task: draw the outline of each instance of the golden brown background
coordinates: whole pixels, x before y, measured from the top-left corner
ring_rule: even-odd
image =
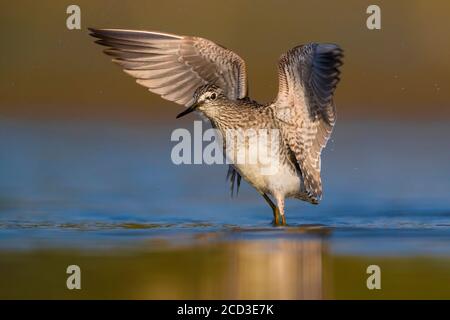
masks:
[[[441,119],[449,116],[450,80],[449,1],[307,1],[196,1],[175,0],[171,1],[44,1],[3,2],[0,17],[1,56],[0,63],[0,117],[44,119],[71,119],[80,120],[99,119],[157,121],[172,120],[180,108],[146,91],[110,62],[88,35],[87,27],[125,28],[155,30],[181,34],[201,36],[215,41],[237,52],[247,61],[251,97],[267,103],[276,96],[277,88],[276,64],[279,55],[295,45],[313,41],[339,43],[345,49],[345,62],[342,79],[336,97],[340,119],[367,117],[410,119]],[[377,3],[381,8],[383,29],[371,31],[366,28],[366,6]],[[82,30],[69,31],[66,27],[66,7],[74,3],[80,5]]]

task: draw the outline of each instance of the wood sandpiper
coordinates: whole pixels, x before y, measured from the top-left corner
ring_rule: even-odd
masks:
[[[236,183],[237,192],[242,177],[260,193],[273,210],[274,225],[285,225],[284,200],[289,197],[303,200],[316,205],[322,196],[321,169],[321,152],[329,139],[336,120],[336,114],[333,96],[339,77],[343,54],[338,45],[313,43],[297,46],[281,56],[278,63],[279,85],[278,95],[274,101],[268,104],[260,104],[248,98],[246,68],[244,60],[235,53],[209,40],[198,37],[182,36],[158,32],[112,29],[90,29],[92,37],[98,38],[97,43],[108,47],[104,52],[113,57],[113,61],[122,66],[125,72],[136,78],[136,82],[166,99],[188,107],[177,118],[196,110],[208,118],[212,125],[224,135],[228,129],[256,129],[278,130],[280,137],[280,144],[277,150],[277,170],[272,174],[261,174],[260,164],[234,163],[229,165],[228,177],[231,183],[232,193]],[[250,143],[235,144],[238,151],[248,151]]]

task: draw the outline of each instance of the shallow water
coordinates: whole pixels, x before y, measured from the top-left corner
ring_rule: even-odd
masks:
[[[295,200],[287,202],[287,227],[275,228],[271,226],[271,211],[257,193],[244,183],[237,198],[230,199],[225,166],[189,165],[175,166],[170,160],[170,133],[178,123],[167,126],[120,125],[109,123],[52,123],[20,122],[5,119],[0,121],[0,287],[0,298],[286,298],[450,298],[450,172],[449,123],[340,122],[322,160],[324,188],[324,199],[318,207]],[[82,268],[82,291],[70,291],[65,288],[66,266],[77,263]],[[382,272],[382,290],[368,290],[366,268],[372,264],[380,265]]]

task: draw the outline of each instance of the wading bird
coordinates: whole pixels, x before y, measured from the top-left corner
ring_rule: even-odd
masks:
[[[322,198],[321,167],[321,152],[330,137],[336,119],[333,95],[339,79],[342,51],[338,45],[313,43],[298,46],[283,54],[278,62],[279,92],[275,100],[268,104],[260,104],[247,97],[247,80],[245,62],[235,53],[209,40],[197,37],[176,35],[158,32],[112,29],[89,29],[98,44],[108,47],[104,52],[113,57],[113,61],[123,67],[124,71],[136,79],[137,83],[166,99],[188,107],[176,117],[178,118],[194,111],[200,111],[224,136],[227,130],[265,129],[279,132],[279,144],[268,147],[276,152],[271,155],[273,162],[277,164],[276,170],[269,174],[261,174],[261,163],[234,163],[230,165],[228,175],[233,190],[236,182],[237,190],[242,177],[258,191],[272,208],[275,225],[286,225],[284,198],[292,197],[316,204]],[[251,144],[246,140],[235,145],[237,152],[249,150]]]

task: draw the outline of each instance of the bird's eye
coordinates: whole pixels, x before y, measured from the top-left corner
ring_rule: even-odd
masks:
[[[209,98],[212,100],[215,100],[216,98],[216,93],[212,93]]]

